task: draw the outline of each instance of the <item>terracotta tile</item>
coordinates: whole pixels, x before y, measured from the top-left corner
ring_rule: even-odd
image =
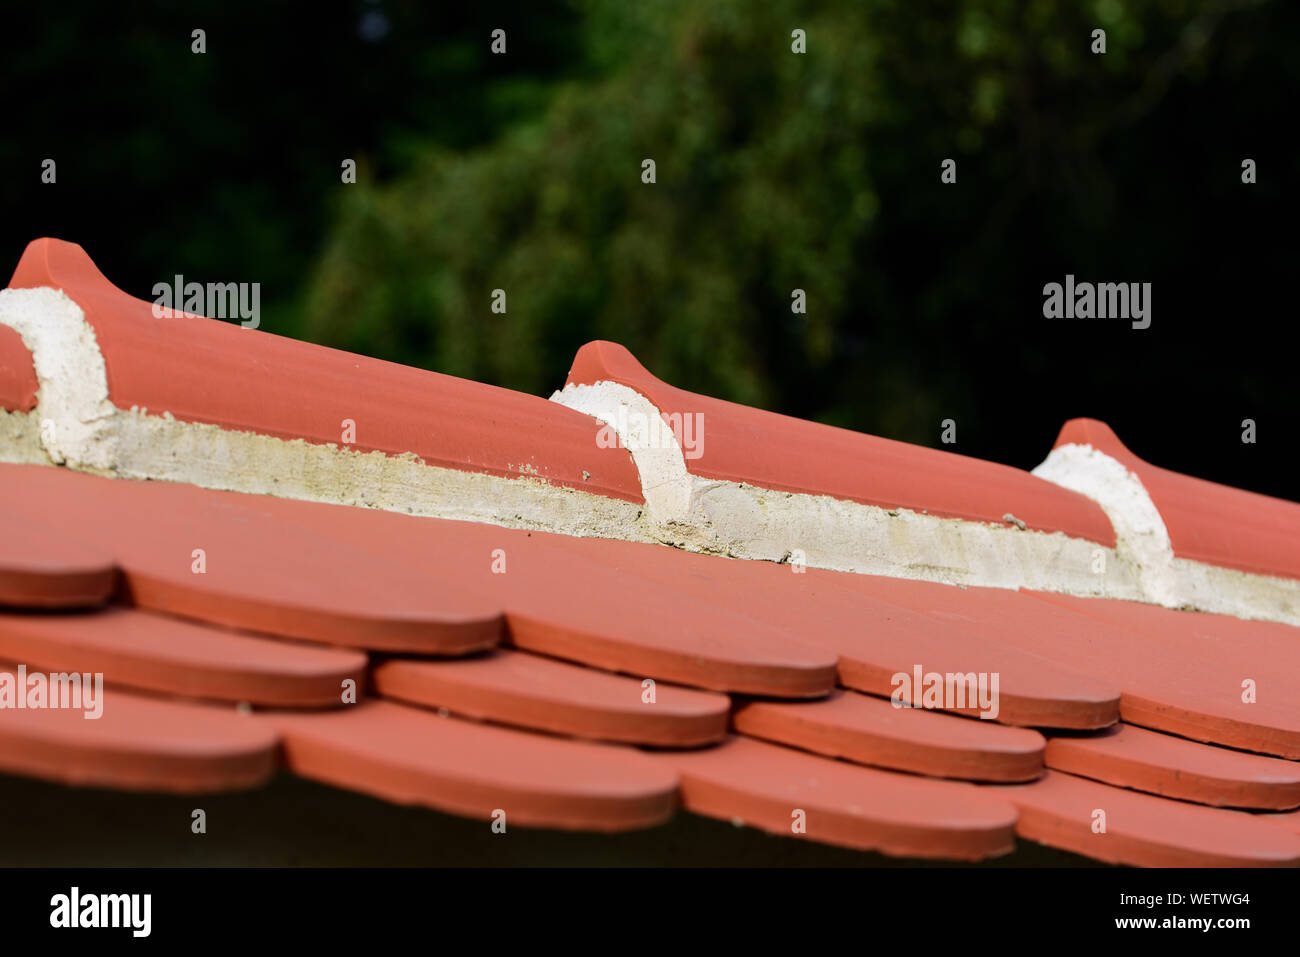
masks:
[[[999,723],[1088,729],[1106,726],[1118,719],[1119,689],[1115,684],[1063,668],[1043,658],[942,623],[861,593],[856,587],[859,576],[811,569],[795,575],[787,565],[690,554],[655,546],[595,539],[555,538],[556,545],[625,575],[650,580],[724,607],[741,608],[755,618],[779,629],[789,640],[822,649],[837,656],[840,684],[887,698],[894,691],[893,676],[901,672],[910,675],[917,664],[938,673],[999,672]],[[977,714],[979,709],[966,708],[964,713]]]
[[[0,325],[0,409],[12,412],[28,412],[35,408],[38,385],[31,355],[19,334],[8,326]]]
[[[858,766],[743,737],[731,737],[722,745],[694,751],[660,752],[654,758],[679,771],[683,806],[694,813],[757,827],[771,833],[899,856],[977,860],[1007,853],[1013,850],[1016,813],[1009,803],[968,783],[936,780]],[[804,812],[805,834],[794,833],[798,810]]]
[[[295,773],[331,785],[370,794],[395,803],[421,805],[472,818],[490,819],[496,809],[504,810],[507,829],[515,825],[594,831],[620,831],[656,825],[670,818],[676,806],[677,775],[631,748],[564,739],[457,719],[385,701],[372,700],[341,710],[313,713],[270,713],[259,718],[283,734],[285,759]]]
[[[1016,726],[1092,729],[1108,726],[1118,720],[1119,688],[1113,682],[1065,667],[1037,654],[979,634],[953,628],[888,602],[872,601],[853,594],[850,606],[853,615],[842,620],[856,623],[855,629],[815,633],[811,639],[821,647],[834,648],[839,656],[839,678],[845,686],[886,698],[896,691],[895,675],[912,675],[919,664],[924,674],[997,674],[999,682],[997,722]],[[835,575],[833,586],[837,589],[852,585],[857,576]],[[942,709],[977,717],[980,709],[969,705]],[[810,569],[802,578],[823,576]]]
[[[111,400],[121,410],[137,406],[157,414],[169,412],[178,419],[323,444],[339,444],[343,419],[356,422],[356,450],[416,454],[427,464],[512,478],[529,475],[550,483],[636,502],[643,501],[635,468],[626,450],[597,447],[595,420],[541,398],[326,348],[226,322],[194,317],[154,318],[151,303],[130,296],[113,286],[77,244],[40,238],[30,243],[9,284],[14,288],[49,286],[62,289],[84,310],[105,359]]]
[[[1268,823],[1282,827],[1296,834],[1300,834],[1300,810],[1282,813],[1258,814],[1258,819]]]
[[[1150,465],[1129,451],[1107,424],[1090,418],[1067,421],[1056,441],[1055,447],[1070,444],[1089,445],[1120,462],[1140,479],[1165,524],[1175,556],[1261,574],[1300,578],[1300,504],[1233,488]]]
[[[45,525],[23,518],[7,508],[0,508],[0,525],[5,530],[0,542],[0,607],[49,609],[93,607],[104,603],[112,594],[117,582],[117,571],[111,557]]]
[[[459,715],[582,738],[667,747],[691,747],[720,741],[727,731],[730,699],[724,695],[655,683],[651,702],[641,681],[519,651],[500,649],[490,654],[455,660],[427,661],[393,659],[377,664],[372,672],[375,690],[381,696],[429,708],[444,708]]]
[[[1275,810],[1300,807],[1300,763],[1224,749],[1122,724],[1096,735],[1085,737],[1054,737],[1047,743],[1046,762],[1050,768],[1116,785],[1206,805]]]
[[[1033,529],[1057,531],[1109,545],[1115,544],[1114,530],[1100,507],[1085,497],[1011,467],[810,422],[687,392],[657,380],[624,346],[599,340],[584,345],[577,354],[567,380],[569,384],[618,383],[638,391],[664,414],[702,415],[706,436],[699,458],[686,461],[691,474],[777,490],[823,495],[888,508],[906,508],[935,515],[1002,524],[1009,510]]]
[[[1026,593],[1041,603],[1064,609],[1076,616],[1069,623],[1088,622],[1099,666],[1125,670],[1130,675],[1120,708],[1124,721],[1202,741],[1294,759],[1300,758],[1300,689],[1286,677],[1300,672],[1300,630],[1286,625],[1238,620],[1227,616],[1178,611],[1133,602]],[[1246,679],[1255,682],[1255,701],[1243,700]]]
[[[1291,758],[1300,757],[1300,691],[1269,683],[1270,694],[1253,705],[1242,704],[1240,680],[1260,666],[1267,675],[1287,672],[1265,664],[1261,657],[1249,662],[1215,642],[1197,640],[1190,632],[1167,642],[1077,612],[1058,603],[1057,596],[990,588],[958,588],[930,583],[856,576],[853,583],[868,594],[878,594],[947,625],[959,633],[991,635],[1027,654],[1039,655],[1059,666],[1109,682],[1121,689],[1120,716],[1127,722],[1207,742]]]
[[[1300,835],[1292,835],[1250,813],[1202,806],[1118,788],[1051,770],[1041,778],[1030,784],[989,786],[1017,806],[1020,812],[1017,833],[1024,838],[1111,863],[1151,867],[1300,866]],[[1097,810],[1104,811],[1105,833],[1093,833]]]
[[[170,483],[120,482],[32,467],[0,466],[0,491],[48,502],[70,533],[80,527],[114,549],[132,597],[142,606],[234,627],[375,649],[455,654],[480,649],[497,639],[500,618],[488,614],[506,605],[511,639],[518,646],[610,670],[719,690],[802,697],[826,694],[834,682],[834,655],[799,645],[771,626],[648,582],[633,582],[591,563],[557,559],[541,534],[345,507],[204,490]],[[199,542],[207,549],[207,574],[192,575],[191,549]],[[493,573],[493,552],[502,547],[508,554],[508,574]],[[214,559],[214,542],[226,549],[219,566]]]
[[[644,679],[648,677],[706,689],[785,697],[817,697],[830,692],[835,680],[835,654],[801,643],[798,635],[752,615],[749,604],[718,602],[682,587],[680,581],[657,582],[630,569],[610,567],[560,548],[564,536],[384,513],[277,500],[268,504],[283,519],[299,522],[335,540],[418,571],[425,579],[456,584],[492,597],[506,608],[507,640],[518,648]],[[505,561],[503,574],[494,572],[497,551]]]
[[[848,761],[930,776],[985,781],[1026,781],[1043,773],[1044,738],[1038,732],[926,710],[898,708],[886,700],[846,691],[817,702],[754,701],[737,704],[732,723],[738,733]]]
[[[1029,592],[1033,597],[1120,628],[1142,633],[1145,645],[1167,648],[1172,654],[1195,647],[1199,653],[1223,656],[1224,660],[1248,662],[1266,671],[1300,669],[1300,628],[1280,623],[1246,620],[1227,615],[1171,609],[1141,602],[1077,597],[1035,592]]]
[[[344,646],[457,655],[494,646],[501,633],[500,605],[463,587],[431,579],[383,556],[382,542],[375,552],[361,552],[296,524],[276,520],[273,498],[205,490],[175,483],[114,480],[40,466],[0,465],[0,490],[7,500],[22,500],[44,516],[44,522],[65,535],[75,535],[112,554],[122,573],[128,600],[141,607],[237,628]],[[202,549],[203,573],[196,573],[195,549]]]
[[[109,683],[185,697],[292,707],[341,706],[344,681],[351,679],[360,693],[364,693],[367,658],[359,652],[263,638],[121,607],[111,607],[93,615],[65,615],[0,613],[0,660],[50,672],[101,672]]]
[[[89,720],[81,709],[0,709],[0,771],[80,786],[182,793],[232,790],[261,786],[275,770],[277,737],[271,729],[232,709],[178,702],[132,694],[117,688],[104,688],[101,717]],[[0,673],[16,684],[18,675],[15,669],[0,668]]]

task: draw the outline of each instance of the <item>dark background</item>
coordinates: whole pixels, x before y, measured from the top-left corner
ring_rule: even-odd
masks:
[[[81,243],[115,284],[142,298],[169,277],[262,283],[262,329],[545,395],[562,384],[574,351],[592,337],[623,341],[661,378],[689,389],[926,445],[939,445],[941,419],[957,420],[957,451],[1029,468],[1041,461],[1067,417],[1105,418],[1135,453],[1159,465],[1295,500],[1289,464],[1299,424],[1294,396],[1295,129],[1300,5],[1284,2],[884,0],[830,2],[683,0],[439,4],[404,1],[202,3],[50,3],[9,5],[0,39],[0,84],[7,108],[0,152],[0,269],[13,268],[28,240],[47,234]],[[1152,282],[1153,325],[1042,318],[1042,287],[1070,272],[1080,280]],[[506,317],[489,312],[489,291],[500,286],[510,298]],[[808,316],[791,315],[790,290],[807,290]],[[491,29],[507,30],[507,55],[489,53]],[[940,161],[957,159],[957,185],[940,184]],[[1241,159],[1258,162],[1258,184],[1241,184]],[[340,183],[342,159],[358,161],[357,185]],[[793,28],[807,30],[808,54],[790,53]],[[1108,53],[1092,55],[1090,32],[1106,28]],[[1241,443],[1242,419],[1258,422],[1258,445]],[[40,183],[42,159],[57,160],[57,184]],[[657,160],[657,184],[640,183],[644,157]],[[192,29],[206,30],[207,53],[191,53]]]

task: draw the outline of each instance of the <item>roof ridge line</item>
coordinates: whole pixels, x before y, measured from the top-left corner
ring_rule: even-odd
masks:
[[[1138,511],[1116,510],[1087,483],[1074,490],[1045,463],[1032,473],[855,433],[828,435],[820,426],[684,393],[654,379],[626,381],[649,374],[621,345],[594,343],[580,351],[568,384],[547,402],[583,414],[563,423],[574,449],[590,440],[592,454],[608,457],[616,446],[627,450],[644,503],[547,481],[533,469],[517,464],[505,477],[479,462],[452,456],[429,464],[402,444],[367,449],[331,443],[315,433],[254,432],[228,421],[196,421],[116,402],[105,358],[121,360],[124,350],[104,346],[83,307],[47,276],[43,284],[0,291],[0,324],[16,329],[31,354],[39,385],[35,409],[5,416],[25,423],[0,450],[0,460],[49,462],[108,476],[176,481],[213,488],[590,537],[661,543],[690,551],[858,573],[938,582],[1126,599],[1300,625],[1300,580],[1174,555],[1161,513],[1135,474]],[[704,432],[691,424],[706,415],[694,408],[710,408],[710,451],[740,440],[778,445],[777,458],[761,447],[752,469],[733,478],[702,472]],[[832,483],[770,487],[763,465],[829,448],[839,454],[846,436],[852,453],[827,466]],[[881,503],[900,488],[924,505],[928,489],[956,503],[958,514]],[[979,487],[964,505],[951,486],[965,477]],[[94,266],[79,247],[59,248],[83,271]],[[646,392],[652,388],[677,408],[664,410]],[[107,294],[96,286],[87,307],[112,309],[93,297]],[[1062,446],[1047,461],[1061,464],[1072,453]],[[1017,518],[1004,507],[1037,509]],[[864,463],[871,475],[855,476],[851,469]],[[135,322],[128,312],[114,322]],[[130,309],[146,305],[126,297]]]
[[[934,515],[905,508],[888,508],[824,495],[768,489],[755,484],[702,477],[688,472],[683,445],[692,446],[690,437],[681,433],[687,413],[664,413],[645,395],[625,383],[596,377],[592,382],[569,382],[550,399],[599,420],[633,456],[658,541],[691,551],[791,564],[796,572],[805,567],[951,584],[1056,592],[1083,597],[1105,597],[1300,625],[1300,582],[1176,557],[1160,513],[1136,475],[1105,453],[1075,445],[1059,446],[1030,474],[1096,501],[1116,531],[1114,548],[1068,534],[1027,528],[1008,513],[1005,525]],[[951,565],[954,554],[966,558],[965,568]],[[702,429],[694,437],[703,444]]]

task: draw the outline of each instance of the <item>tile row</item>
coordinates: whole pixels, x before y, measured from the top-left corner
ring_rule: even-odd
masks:
[[[600,439],[606,428],[595,419],[557,402],[325,348],[194,315],[154,316],[154,306],[113,286],[78,245],[40,238],[29,245],[10,280],[9,289],[57,288],[81,308],[104,366],[108,401],[113,407],[246,433],[356,452],[378,452],[472,475],[531,481],[636,505],[645,504],[644,486],[658,478],[641,474],[628,451]],[[668,421],[704,421],[708,432],[679,464],[694,478],[982,524],[1053,533],[1111,548],[1119,546],[1115,526],[1099,501],[1023,470],[783,416],[678,389],[654,377],[624,346],[595,341],[579,349],[567,379],[568,388],[613,385],[646,402]],[[1177,558],[1271,578],[1300,579],[1300,506],[1160,469],[1133,456],[1105,424],[1080,418],[1065,426],[1055,448],[1077,447],[1109,457],[1134,476],[1159,513]],[[0,322],[0,410],[31,411],[38,395],[32,356],[16,331]],[[1279,591],[1295,601],[1294,586]]]
[[[1157,733],[1166,712],[1230,746],[1244,727],[1274,750],[1287,747],[1297,709],[1280,682],[1261,682],[1259,699],[1237,715],[1192,701],[1244,667],[1263,676],[1294,673],[1293,628],[1119,603],[895,581],[698,556],[650,546],[570,538],[152,483],[117,481],[37,466],[2,466],[0,520],[14,532],[0,558],[6,612],[0,613],[0,659],[31,672],[103,672],[108,682],[103,718],[87,722],[77,711],[7,708],[0,712],[0,769],[74,783],[167,791],[255,786],[281,761],[298,774],[387,798],[485,818],[500,808],[521,824],[605,830],[661,823],[676,806],[785,834],[899,855],[976,860],[1011,850],[1014,835],[1123,864],[1268,864],[1300,861],[1285,815],[1245,814],[1300,805],[1300,764]],[[912,662],[932,671],[1006,669],[999,715],[982,721],[973,709],[940,702],[950,713],[893,706],[887,674],[910,672]],[[388,648],[386,615],[357,616],[348,587],[430,596],[407,643]],[[814,688],[786,676],[756,691],[742,679],[718,689],[715,665],[737,677],[776,676],[767,657],[776,645],[826,656],[828,681]],[[448,601],[481,600],[498,628],[488,651],[442,644]],[[701,638],[727,633],[726,655],[695,671],[683,666],[694,624]],[[19,517],[12,503],[38,501],[40,520]],[[199,570],[190,545],[217,543]],[[1137,724],[1115,724],[1133,696]],[[213,553],[238,572],[213,575]],[[291,587],[306,566],[314,589]],[[357,705],[338,693],[353,683]],[[1110,823],[1093,830],[1099,809]]]

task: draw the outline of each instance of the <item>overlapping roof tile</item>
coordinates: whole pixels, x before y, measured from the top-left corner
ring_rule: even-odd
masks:
[[[95,614],[24,614],[0,611],[0,659],[21,663],[52,673],[101,673],[117,685],[189,698],[283,706],[318,707],[337,704],[346,681],[364,685],[368,658],[360,651],[286,642],[251,633],[242,633],[115,605]]]
[[[1076,671],[1109,681],[1121,689],[1119,716],[1132,723],[1208,742],[1300,759],[1300,691],[1277,680],[1291,661],[1291,653],[1277,647],[1266,661],[1236,648],[1197,636],[1202,624],[1212,616],[1095,599],[1066,599],[994,589],[954,589],[922,583],[857,576],[852,583],[872,595],[888,594],[891,599],[962,631],[997,635],[998,640]],[[1107,609],[1107,615],[1138,609],[1168,620],[1175,633],[1168,641],[1082,613],[1080,609]],[[1273,693],[1254,701],[1243,700],[1242,682],[1262,667],[1273,677]],[[1241,626],[1269,630],[1272,624],[1241,622]]]
[[[561,547],[593,558],[605,567],[630,576],[657,581],[683,592],[741,609],[781,629],[790,643],[801,642],[835,655],[840,685],[889,698],[895,690],[893,676],[921,665],[926,672],[998,672],[1001,721],[1009,724],[1071,728],[1099,728],[1118,720],[1119,688],[1110,682],[1061,667],[1036,654],[1026,654],[1008,644],[948,626],[895,603],[886,587],[881,598],[863,596],[856,590],[857,576],[807,569],[793,574],[791,567],[764,562],[739,562],[607,540],[560,539]],[[946,709],[977,716],[980,706],[973,702]]]
[[[1300,554],[1286,528],[1295,505],[1217,490],[1197,532],[1196,481],[1123,459],[1168,525],[1175,552],[1136,571],[1133,520],[1069,455],[1052,458],[1039,475],[699,397],[658,382],[623,348],[596,342],[581,351],[555,402],[312,346],[197,316],[162,317],[110,284],[77,246],[46,240],[31,245],[0,305],[0,772],[78,785],[181,792],[257,787],[279,767],[332,786],[509,826],[611,831],[658,826],[682,811],[750,825],[778,835],[900,856],[976,861],[1011,854],[1018,838],[1125,865],[1300,864],[1300,696],[1289,679],[1300,670]],[[703,443],[647,445],[617,403],[664,418],[702,416]],[[1282,531],[1228,539],[1226,521]],[[1087,428],[1091,450],[1121,451]],[[356,426],[355,446],[339,440],[344,419]]]
[[[1300,807],[1300,763],[1215,747],[1121,723],[1107,731],[1085,737],[1054,736],[1047,745],[1045,763],[1050,768],[1114,785],[1213,806],[1277,810]]]
[[[488,655],[442,660],[391,659],[375,665],[373,676],[375,690],[384,697],[469,717],[571,736],[661,747],[692,747],[719,742],[727,732],[730,701],[725,695],[635,679],[524,652],[501,649]]]
[[[73,785],[147,791],[191,793],[242,789],[266,784],[276,769],[277,735],[233,709],[139,695],[106,686],[91,710],[32,706],[34,684],[24,664],[16,668],[0,666],[0,696],[25,684],[27,706],[15,707],[12,699],[0,713],[0,771],[31,776]]]
[[[1119,462],[1138,477],[1155,505],[1168,532],[1175,555],[1202,562],[1261,574],[1300,578],[1300,557],[1294,545],[1300,533],[1300,508],[1298,504],[1184,475],[1147,463],[1128,450],[1108,424],[1092,419],[1075,419],[1064,426],[1055,443],[1056,448],[1073,445],[1097,450]]]
[[[339,444],[345,419],[356,424],[355,450],[416,456],[429,465],[511,478],[530,476],[563,486],[634,501],[641,499],[638,480],[626,453],[592,444],[584,417],[536,397],[279,337],[262,331],[182,313],[157,318],[152,304],[127,295],[110,283],[78,245],[45,238],[31,243],[10,280],[10,289],[45,287],[62,290],[85,313],[106,367],[109,400],[118,408],[165,412],[181,420],[314,443]],[[12,338],[0,344],[0,362],[11,363]]]
[[[1056,771],[1050,771],[1031,784],[997,786],[997,791],[1020,810],[1016,833],[1025,838],[1107,862],[1138,866],[1191,867],[1296,866],[1300,863],[1300,840],[1256,815],[1170,800],[1093,781]]]
[[[1056,531],[1112,545],[1115,533],[1101,509],[1086,498],[1011,467],[792,418],[692,393],[663,383],[646,370],[626,348],[612,342],[592,342],[577,352],[567,383],[580,386],[612,381],[648,398],[661,413],[681,419],[699,415],[707,425],[706,439],[687,469],[699,476],[783,491],[827,496],[889,508],[905,508],[940,516],[1002,524],[1009,511],[1031,528]]]
[[[809,839],[898,856],[981,859],[1011,852],[1016,815],[1010,803],[994,795],[979,792],[973,785],[902,774],[831,760],[808,753],[738,736],[713,749],[664,752],[657,758],[680,773],[682,802],[687,809],[704,815],[748,824],[779,835],[805,836]]]
[[[0,509],[6,533],[0,544],[0,606],[58,609],[69,609],[97,606],[108,600],[117,583],[117,568],[109,554],[87,546],[73,539],[52,533],[50,528],[6,509]]]
[[[929,776],[977,781],[1020,781],[1036,779],[1043,772],[1045,740],[1037,731],[964,718],[921,708],[896,708],[889,700],[849,691],[837,692],[817,702],[750,701],[737,703],[732,720],[737,733],[856,763]]]
[[[368,793],[397,803],[422,805],[457,814],[491,820],[496,812],[504,824],[615,832],[666,822],[676,808],[678,780],[674,772],[632,749],[537,734],[467,721],[385,701],[370,701],[345,709],[313,714],[274,713],[259,719],[282,736],[286,763],[291,770],[315,780]]]

